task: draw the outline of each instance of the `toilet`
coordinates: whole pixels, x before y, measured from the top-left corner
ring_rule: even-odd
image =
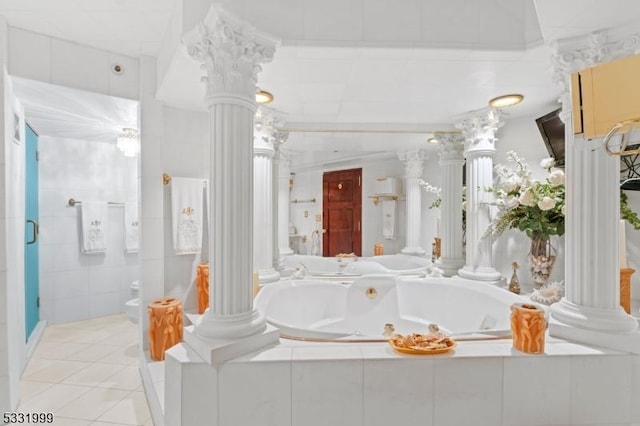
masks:
[[[139,319],[139,314],[140,300],[138,296],[139,288],[139,281],[135,279],[130,285],[130,293],[133,298],[125,303],[125,309],[128,317],[130,321],[134,323],[138,323]]]

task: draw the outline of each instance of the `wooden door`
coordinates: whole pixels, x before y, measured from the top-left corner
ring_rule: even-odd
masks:
[[[326,231],[323,235],[323,256],[334,256],[340,253],[352,253],[361,257],[361,211],[362,195],[361,186],[362,168],[330,172],[325,172],[323,176],[323,227]]]

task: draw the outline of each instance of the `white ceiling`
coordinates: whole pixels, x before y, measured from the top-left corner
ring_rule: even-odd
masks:
[[[555,107],[559,89],[553,85],[547,43],[557,38],[577,35],[638,20],[640,16],[640,0],[327,0],[221,0],[228,8],[257,27],[283,39],[272,63],[266,64],[259,77],[259,85],[276,96],[272,107],[283,112],[287,126],[316,125],[324,129],[324,133],[295,133],[290,139],[289,145],[316,146],[318,138],[336,141],[328,147],[357,146],[377,150],[377,137],[366,134],[344,138],[338,130],[353,127],[420,129],[425,131],[403,137],[423,140],[426,133],[441,127],[438,123],[451,123],[468,111],[485,107],[489,98],[506,93],[517,92],[525,95],[525,102],[507,111],[512,117],[541,114]],[[0,0],[0,11],[10,25],[133,56],[158,53],[172,21],[189,26],[198,21],[211,0]],[[203,109],[204,88],[199,78],[202,72],[180,47],[165,63],[169,63],[157,96],[170,105],[192,109]]]
[[[177,0],[0,0],[0,14],[6,17],[9,25],[98,48],[135,57],[142,54],[156,56],[160,48],[162,39],[170,22]]]

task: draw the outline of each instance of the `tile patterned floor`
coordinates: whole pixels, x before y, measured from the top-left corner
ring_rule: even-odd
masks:
[[[18,412],[54,412],[54,426],[86,426],[153,425],[142,384],[138,367],[137,331],[136,326],[128,321],[124,314],[83,321],[49,326],[26,368],[21,381],[21,397]]]

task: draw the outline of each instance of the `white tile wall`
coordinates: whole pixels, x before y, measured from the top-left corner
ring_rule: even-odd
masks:
[[[292,426],[292,400],[291,396],[292,380],[291,364],[286,362],[256,362],[248,364],[231,362],[224,365],[219,372],[219,384],[225,391],[220,394],[219,407],[219,418],[220,424],[250,424],[268,426]],[[252,401],[253,409],[246,409],[246,401]]]
[[[503,424],[516,426],[521,425],[540,426],[545,425],[570,424],[570,411],[571,356],[552,356],[548,357],[525,356],[504,358],[504,387]]]
[[[12,75],[19,75],[23,77],[41,81],[49,82],[51,79],[51,38],[43,35],[16,28],[10,28],[9,35],[11,42],[9,45],[9,73]],[[38,52],[35,54],[25,54],[25,52]]]
[[[124,212],[122,206],[109,206],[107,246],[106,254],[84,255],[81,249],[80,207],[69,207],[66,202],[69,198],[124,202],[137,197],[135,185],[127,185],[129,181],[137,182],[138,173],[134,163],[123,161],[123,157],[113,144],[40,136],[39,141],[40,159],[40,179],[42,190],[39,198],[41,219],[40,280],[40,292],[42,300],[41,318],[56,323],[86,319],[124,312],[124,302],[130,298],[128,292],[123,290],[138,276],[139,264],[137,254],[126,254],[124,250]],[[109,164],[109,173],[104,173],[105,163]],[[94,166],[99,162],[103,165],[99,168]]]
[[[326,425],[370,426],[396,424],[477,426],[626,425],[637,424],[640,356],[605,352],[594,355],[573,346],[566,346],[563,354],[532,356],[487,349],[499,342],[460,343],[480,351],[477,357],[470,353],[428,357],[402,356],[390,350],[387,345],[316,344],[285,341],[284,345],[240,357],[215,370],[191,356],[185,367],[174,366],[170,383],[181,383],[183,395],[196,393],[212,395],[205,407],[219,406],[219,425],[252,426],[256,424],[293,426]],[[189,371],[196,371],[194,363],[201,365],[200,374],[207,370],[220,373],[214,382],[195,379],[191,382],[184,379]],[[198,418],[198,412],[189,412],[190,418]],[[190,403],[182,397],[183,410]],[[176,410],[176,395],[170,409]],[[201,423],[184,423],[184,413],[182,426]],[[486,355],[501,352],[501,356]]]
[[[599,425],[605,423],[626,423],[630,421],[630,415],[632,384],[632,357],[628,355],[594,356],[587,355],[572,357],[571,374],[571,422],[577,424],[588,424]],[[633,404],[639,403],[636,399]]]
[[[502,402],[503,362],[502,358],[465,358],[463,359],[439,359],[434,368],[434,424],[441,426],[463,425],[470,424],[491,426],[501,424],[502,418]]]
[[[433,396],[434,361],[430,359],[412,358],[384,360],[364,359],[364,425],[371,426],[381,426],[395,424],[419,424],[423,426],[433,425],[433,415],[434,411]]]
[[[107,52],[56,39],[51,39],[51,68],[51,83],[105,94],[109,93],[110,54]]]
[[[344,426],[361,425],[363,421],[363,363],[362,359],[349,360],[303,361],[294,362],[292,368],[291,394],[292,408],[292,425],[319,426]]]

